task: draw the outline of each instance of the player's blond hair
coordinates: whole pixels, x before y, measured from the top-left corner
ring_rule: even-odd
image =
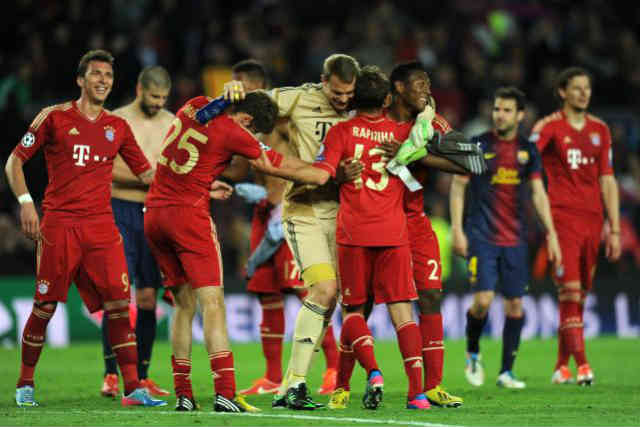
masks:
[[[356,59],[346,54],[332,54],[324,60],[322,76],[324,80],[328,80],[333,75],[339,78],[342,82],[347,83],[353,82],[360,72],[360,65]]]

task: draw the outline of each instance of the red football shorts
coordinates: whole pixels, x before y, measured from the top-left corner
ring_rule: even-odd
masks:
[[[562,266],[554,271],[554,280],[559,284],[567,283],[573,281],[579,281],[582,288],[589,291],[592,287],[597,262],[603,224],[603,218],[596,215],[580,216],[564,213],[555,209],[552,214],[562,254]]]
[[[147,208],[144,217],[144,233],[151,250],[164,277],[164,286],[169,287],[177,286],[189,283],[193,289],[208,286],[223,286],[223,267],[220,248],[214,223],[206,210],[199,208],[176,206],[163,206],[165,207]]]
[[[412,269],[411,253],[409,245],[392,247],[372,247],[350,246],[338,244],[338,263],[341,282],[342,304],[348,306],[363,305],[373,295],[375,304],[399,302],[418,299]]]
[[[50,219],[45,215],[41,227],[42,238],[37,244],[37,264],[35,300],[42,302],[66,302],[68,292],[71,282],[75,282],[79,292],[90,312],[101,310],[103,301],[129,300],[130,296],[129,280],[122,238],[114,222],[95,222],[75,223],[59,222],[54,219]]]
[[[304,289],[304,283],[300,278],[300,273],[287,243],[283,242],[272,258],[256,269],[254,274],[249,281],[247,287],[248,291],[255,293],[280,293],[283,291],[299,289]]]
[[[248,283],[247,290],[254,293],[279,293],[284,290],[303,288],[304,284],[300,278],[300,273],[289,247],[287,243],[283,242],[272,258],[258,267]],[[254,251],[265,235],[272,207],[265,200],[255,205],[252,218],[250,242],[250,250]]]
[[[435,289],[442,290],[442,268],[438,241],[435,233],[432,228],[431,223],[427,216],[413,216],[407,218],[408,229],[413,266],[413,273],[417,290]]]

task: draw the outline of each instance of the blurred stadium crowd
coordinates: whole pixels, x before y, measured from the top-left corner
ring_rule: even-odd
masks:
[[[77,0],[16,0],[14,12],[3,15],[5,34],[0,59],[0,121],[4,134],[0,155],[2,165],[38,111],[46,106],[78,97],[74,68],[87,49],[106,48],[116,56],[116,83],[106,106],[113,109],[133,99],[137,73],[145,66],[158,64],[168,68],[174,82],[168,107],[174,113],[187,99],[204,92],[216,96],[233,63],[251,56],[267,66],[273,86],[298,84],[307,81],[318,81],[323,60],[334,51],[353,55],[363,64],[376,64],[388,72],[395,63],[418,58],[429,69],[438,110],[455,127],[470,135],[486,130],[490,125],[493,90],[502,85],[516,85],[530,98],[523,132],[528,133],[535,120],[557,108],[552,89],[555,72],[573,64],[587,68],[595,77],[591,110],[610,124],[613,140],[615,169],[621,188],[623,261],[613,268],[601,263],[601,275],[637,271],[640,264],[640,162],[638,158],[640,134],[640,8],[620,6],[619,2],[592,0],[578,4],[571,2],[454,0],[449,2],[424,2],[371,0],[310,2],[255,0],[240,2],[200,0],[107,0],[96,2]],[[221,235],[228,286],[240,286],[242,268],[247,255],[250,209],[236,196],[229,203],[215,203],[213,213]],[[17,228],[18,205],[1,173],[0,186],[0,274],[31,274],[33,270],[33,247]],[[444,262],[451,257],[446,239],[448,227],[448,194],[450,175],[433,173],[426,208],[438,221]],[[33,197],[41,202],[47,178],[41,154],[25,166]],[[532,246],[536,248],[541,237],[533,218],[530,226]],[[534,274],[544,272],[544,262],[534,265]]]

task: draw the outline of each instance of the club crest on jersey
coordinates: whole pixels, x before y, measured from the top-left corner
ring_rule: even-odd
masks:
[[[46,280],[39,280],[37,283],[37,289],[38,293],[43,294],[41,295],[47,294],[47,293],[49,289],[49,282]]]
[[[108,141],[113,142],[115,137],[115,130],[112,126],[108,125],[104,127],[105,131],[105,136]]]
[[[600,136],[598,133],[591,133],[590,136],[591,143],[595,146],[600,146],[601,143]]]
[[[33,133],[29,132],[27,132],[23,137],[21,141],[21,145],[26,148],[28,148],[34,145],[35,141],[35,137]]]
[[[525,165],[529,160],[529,152],[525,150],[519,150],[517,153],[517,158],[518,162],[522,165]]]

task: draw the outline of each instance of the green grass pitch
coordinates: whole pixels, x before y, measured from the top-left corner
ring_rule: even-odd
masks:
[[[37,408],[19,409],[14,404],[15,383],[19,367],[19,351],[1,348],[0,425],[102,425],[187,426],[301,425],[310,426],[367,425],[548,426],[617,426],[640,425],[640,400],[639,341],[605,337],[587,341],[588,355],[595,374],[594,387],[584,388],[575,385],[555,386],[549,384],[556,353],[555,340],[531,340],[522,343],[515,370],[519,377],[527,382],[526,390],[503,390],[494,385],[500,361],[501,343],[486,338],[481,342],[488,382],[483,387],[475,388],[467,384],[464,378],[464,341],[446,341],[444,384],[449,391],[464,398],[464,406],[456,409],[434,409],[418,412],[404,409],[406,388],[406,381],[398,349],[394,342],[377,342],[376,348],[377,357],[385,379],[384,405],[376,411],[361,409],[361,400],[364,387],[364,372],[357,366],[352,382],[351,403],[349,409],[340,411],[322,410],[299,412],[270,409],[270,396],[250,396],[249,401],[264,410],[258,415],[216,414],[212,412],[212,379],[203,345],[194,345],[192,380],[196,397],[202,409],[194,413],[177,413],[173,411],[176,397],[170,396],[168,406],[157,408],[122,408],[119,402],[99,396],[103,368],[99,343],[76,344],[67,349],[45,348],[36,373],[36,398],[42,405]],[[264,362],[259,344],[233,344],[238,388],[248,387],[251,381],[263,374]],[[170,369],[170,347],[165,341],[155,345],[150,374],[162,387],[172,390],[172,377]],[[322,358],[318,356],[309,379],[312,390],[318,389],[324,365]],[[319,402],[326,402],[328,397],[313,395]],[[288,345],[283,359],[288,360]]]

